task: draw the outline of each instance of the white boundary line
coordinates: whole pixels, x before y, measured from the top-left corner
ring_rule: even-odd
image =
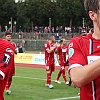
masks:
[[[36,80],[45,80],[47,79],[35,78],[22,76],[14,76],[12,77],[19,78],[29,79]],[[54,81],[56,80],[51,80]],[[65,81],[60,81],[63,82]]]
[[[47,79],[35,78],[29,77],[19,76],[15,76],[13,77],[20,78],[28,79],[37,80],[45,80]]]
[[[20,78],[27,79],[38,80],[42,80],[42,81],[47,79],[35,78],[30,77],[18,76],[13,76],[16,78]],[[67,100],[72,99],[79,98],[79,96],[75,96],[73,97],[69,97],[63,98],[53,99],[49,99],[52,100]],[[51,80],[54,81],[56,80]],[[63,82],[63,81],[62,80],[62,82]]]
[[[72,99],[79,98],[79,96],[75,96],[73,97],[68,97],[64,98],[52,99],[50,100],[67,100]]]

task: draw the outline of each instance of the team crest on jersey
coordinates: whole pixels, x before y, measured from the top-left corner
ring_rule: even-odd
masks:
[[[74,49],[72,48],[70,48],[68,52],[69,59],[70,58],[70,56],[71,58],[74,53]]]

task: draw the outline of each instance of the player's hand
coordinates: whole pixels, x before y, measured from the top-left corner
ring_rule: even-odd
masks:
[[[60,45],[57,41],[56,44],[58,48]]]
[[[58,45],[57,41],[54,45],[54,46],[56,49]]]

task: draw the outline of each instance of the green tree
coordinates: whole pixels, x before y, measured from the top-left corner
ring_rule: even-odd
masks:
[[[58,2],[51,2],[51,0],[27,0],[24,2],[22,2],[14,3],[14,0],[1,0],[0,3],[0,25],[5,26],[5,25],[9,26],[9,21],[11,17],[13,18],[13,22],[16,21],[17,23],[17,32],[20,29],[24,31],[24,30],[26,31],[28,26],[32,27],[32,22],[34,26],[48,26],[49,24],[49,18],[51,18],[52,24],[52,26],[56,27],[57,26],[71,26],[69,27],[77,26],[82,26],[82,21],[84,17],[85,19],[85,24],[86,26],[90,25],[91,26],[92,24],[89,18],[85,12],[84,7],[84,0],[55,0]]]

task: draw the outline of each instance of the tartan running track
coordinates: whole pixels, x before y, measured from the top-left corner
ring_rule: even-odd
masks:
[[[27,67],[32,68],[38,68],[45,69],[45,65],[34,64],[30,64],[20,63],[15,63],[15,66]],[[59,66],[55,66],[55,70],[59,70]],[[68,66],[66,66],[65,68],[67,71],[68,67]]]

